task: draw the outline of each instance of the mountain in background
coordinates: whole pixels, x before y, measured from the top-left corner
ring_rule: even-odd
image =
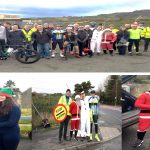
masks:
[[[150,19],[150,9],[146,9],[148,10],[138,10],[131,12],[121,12],[109,14],[102,14],[98,15],[98,17],[107,18],[122,18],[131,19],[135,19],[140,16],[142,17],[140,18],[149,19]]]

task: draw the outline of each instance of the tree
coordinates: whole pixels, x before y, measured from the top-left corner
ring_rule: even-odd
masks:
[[[13,80],[9,80],[5,83],[4,87],[9,87],[13,88],[15,86],[15,82],[11,81]]]
[[[94,88],[94,85],[93,87],[90,81],[86,81],[88,82],[82,82],[80,85],[79,83],[75,84],[75,86],[74,90],[76,94],[77,94],[83,91],[87,94],[90,92],[88,91]]]
[[[121,92],[121,85],[120,76],[115,75],[111,75],[113,76],[109,76],[111,77],[106,81],[105,86],[105,94],[103,94],[105,101],[103,101],[107,104],[116,104],[114,105],[120,104]]]

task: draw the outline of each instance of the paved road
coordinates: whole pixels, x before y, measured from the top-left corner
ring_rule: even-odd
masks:
[[[21,139],[20,143],[17,150],[32,150],[32,141],[30,140],[25,139]]]
[[[118,137],[113,139],[109,141],[102,144],[97,145],[93,146],[90,147],[85,150],[122,150],[122,143],[121,136]]]
[[[135,150],[135,149],[131,147],[131,146],[136,139],[136,136],[137,124],[134,125],[124,129],[123,128],[122,137],[123,150]],[[142,147],[137,150],[150,150],[150,131],[148,131],[145,137],[144,143],[143,143]]]
[[[101,106],[100,109],[100,113],[99,122],[100,126],[115,127],[119,129],[120,131],[121,129],[122,119],[121,112],[121,108],[119,107],[115,108],[117,107],[109,106]]]
[[[29,65],[19,63],[15,58],[9,58],[8,60],[4,61],[0,61],[0,71],[3,72],[150,72],[150,52],[148,52],[143,54],[143,56],[137,56],[135,55],[131,56],[125,55],[127,56],[120,56],[116,54],[113,56],[107,55],[95,56],[91,58],[85,57],[81,57],[83,58],[79,59],[72,57],[66,61],[58,56],[58,54],[56,58],[52,58],[48,60],[44,59],[42,59],[37,62],[33,64],[27,64]]]

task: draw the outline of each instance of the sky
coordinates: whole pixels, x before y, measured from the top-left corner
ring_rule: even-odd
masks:
[[[126,1],[120,0],[113,0],[115,1],[109,0],[59,0],[37,0],[39,1],[31,0],[24,0],[26,1],[20,0],[4,0],[0,2],[0,14],[14,14],[19,15],[22,17],[52,17],[73,16],[90,16],[94,15],[111,13],[118,12],[125,12],[144,9],[149,9],[150,4],[150,0],[124,0]]]
[[[92,85],[95,86],[95,90],[98,89],[99,86],[103,86],[104,81],[105,81],[108,76],[108,74],[98,73],[0,73],[0,87],[1,87],[9,80],[11,80],[15,82],[16,84],[16,86],[18,89],[19,87],[22,92],[31,87],[32,87],[32,91],[34,91],[44,93],[65,93],[66,89],[69,88],[74,92],[74,85],[77,83],[81,83],[84,81],[91,81]]]

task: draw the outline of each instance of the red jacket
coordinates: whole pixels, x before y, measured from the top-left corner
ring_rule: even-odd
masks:
[[[104,43],[107,42],[105,43],[110,42],[115,42],[117,38],[115,34],[111,32],[108,34],[107,32],[103,34],[102,39],[102,43]]]
[[[71,118],[80,118],[80,109],[76,102],[74,101],[72,101],[71,105],[70,103],[70,108]]]
[[[147,92],[145,93],[140,96],[139,97],[136,101],[135,103],[135,107],[137,107],[141,109],[142,110],[150,110],[150,92]]]
[[[137,107],[141,109],[141,111],[139,115],[140,118],[145,119],[150,119],[150,92],[147,92],[145,93],[140,96],[139,97],[136,101],[135,103],[135,107]]]

